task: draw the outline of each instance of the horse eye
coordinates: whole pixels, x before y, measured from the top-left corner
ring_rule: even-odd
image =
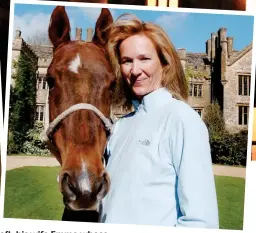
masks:
[[[54,87],[55,82],[54,78],[50,77],[48,77],[47,76],[46,81],[50,90],[51,89]]]

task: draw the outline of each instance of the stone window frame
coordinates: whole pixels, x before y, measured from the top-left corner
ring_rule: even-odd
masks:
[[[203,83],[199,82],[191,82],[190,80],[189,85],[189,96],[192,97],[199,98],[203,98],[203,88],[204,90],[203,86]],[[198,96],[199,88],[196,89],[196,93],[198,94],[195,95],[194,96],[195,92],[195,86],[199,87],[200,85],[201,89],[201,93],[200,97],[199,94]],[[192,88],[191,90],[191,86],[193,86]]]
[[[247,72],[240,72],[235,76],[237,76],[238,90],[238,96],[250,96],[251,90],[250,92],[251,84],[251,73]],[[241,88],[241,92],[240,89],[240,79],[241,75],[243,77],[249,77],[249,83],[247,79],[247,85],[246,83],[247,89],[247,94],[244,94],[246,89],[244,88],[244,84],[245,82],[243,78],[241,81],[242,86]]]
[[[237,106],[237,125],[242,126],[248,126],[249,120],[249,113],[250,111],[249,104],[242,103],[238,103]],[[242,111],[242,118],[240,122],[240,119],[240,108]],[[244,117],[245,116],[244,113],[245,114],[247,114],[247,117],[246,122]],[[246,113],[245,112],[243,108],[246,107],[247,109]]]
[[[40,122],[44,122],[45,112],[45,105],[43,104],[37,104],[36,107],[35,120]]]
[[[37,85],[36,83],[37,90],[47,90],[48,88],[47,81],[46,83],[45,75],[39,74],[37,76]]]

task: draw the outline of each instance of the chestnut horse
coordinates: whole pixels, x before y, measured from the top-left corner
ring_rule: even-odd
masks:
[[[245,11],[246,9],[246,0],[178,0],[178,7],[185,8],[199,8],[210,9],[231,10],[238,10]],[[136,5],[148,5],[147,2],[149,1],[145,0],[95,0],[67,0],[65,1],[73,2],[77,2],[98,3],[108,3],[117,4]],[[166,0],[167,3],[170,0]]]
[[[111,95],[111,88],[115,81],[115,77],[112,71],[105,47],[107,35],[106,28],[114,21],[108,9],[102,9],[101,13],[96,23],[95,32],[92,42],[74,41],[70,40],[70,23],[64,7],[58,6],[53,11],[48,31],[50,39],[53,45],[53,58],[47,72],[46,80],[49,87],[49,95],[48,100],[50,125],[46,133],[46,139],[49,145],[50,150],[61,164],[61,170],[59,176],[59,182],[60,190],[63,195],[63,199],[66,207],[72,210],[96,210],[100,201],[107,193],[110,183],[108,175],[105,170],[104,165],[103,156],[111,124],[108,118],[110,117]]]

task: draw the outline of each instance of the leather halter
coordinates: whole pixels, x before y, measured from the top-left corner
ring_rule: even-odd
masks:
[[[52,138],[51,138],[60,122],[62,121],[74,112],[80,110],[89,110],[96,114],[102,121],[103,122],[106,129],[110,134],[111,136],[113,129],[113,124],[111,120],[104,116],[104,115],[99,109],[94,106],[90,104],[85,103],[81,103],[73,105],[64,111],[60,114],[50,123],[49,122],[49,104],[48,99],[49,91],[48,89],[47,96],[46,107],[45,122],[45,126],[47,126],[47,128],[45,132],[44,130],[43,141],[47,143],[49,150],[53,153],[59,153],[58,149],[53,142]]]

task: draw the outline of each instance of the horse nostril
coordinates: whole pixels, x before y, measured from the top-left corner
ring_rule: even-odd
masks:
[[[74,201],[76,200],[76,196],[74,184],[73,186],[71,179],[71,175],[67,172],[64,172],[66,173],[63,173],[61,181],[61,186],[62,190],[61,190],[64,194],[69,200]]]
[[[101,181],[100,180],[99,185],[97,189],[97,199],[100,200],[105,196],[108,191],[109,185],[109,180],[108,175],[104,170],[104,173],[103,173]]]
[[[102,189],[107,182],[107,174],[104,170],[103,176],[102,174],[101,180],[99,184],[99,186],[97,190],[97,193],[100,193]]]

